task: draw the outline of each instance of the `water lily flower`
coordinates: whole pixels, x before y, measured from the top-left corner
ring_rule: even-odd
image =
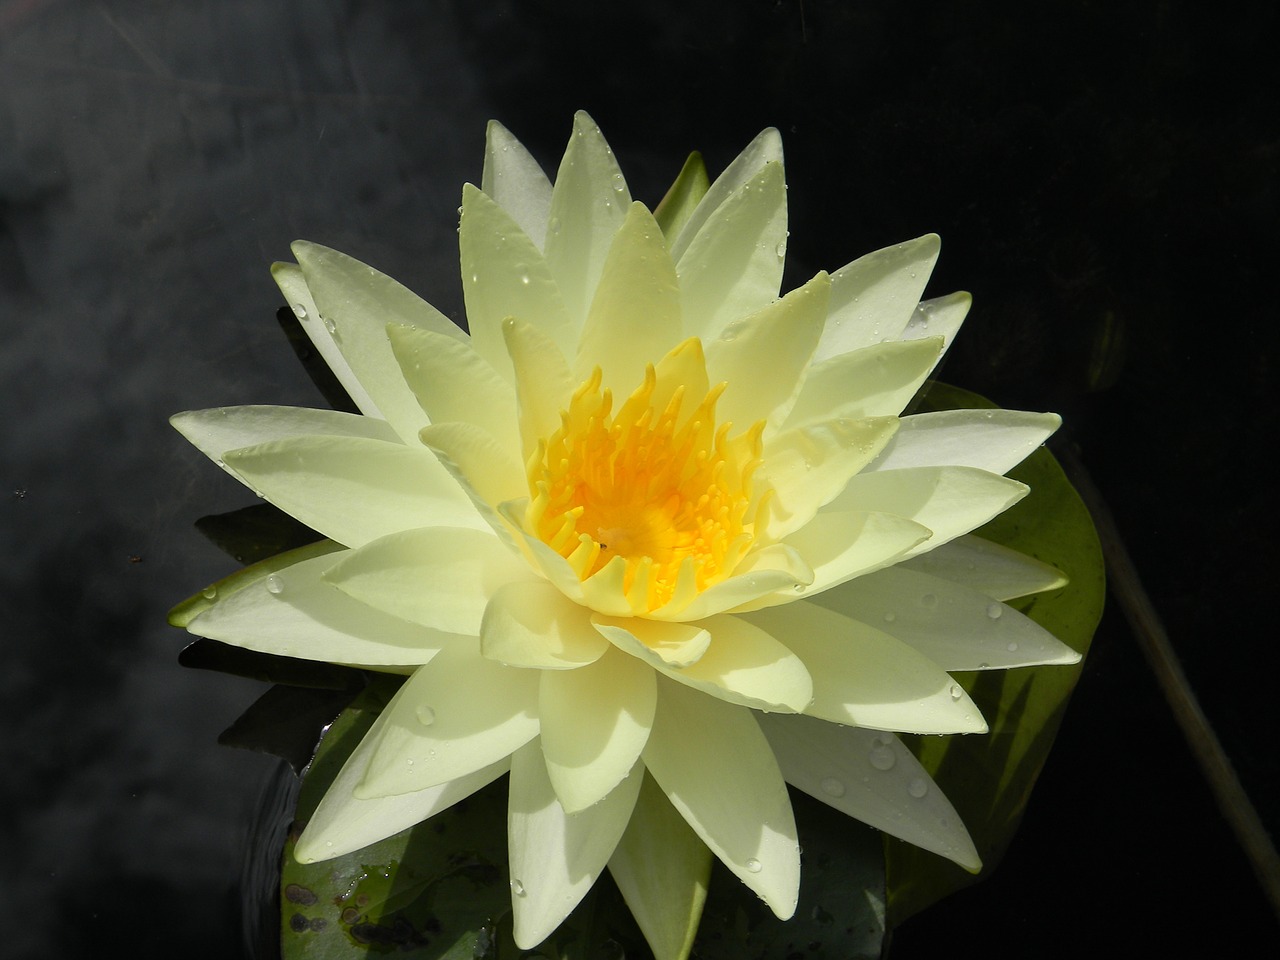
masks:
[[[502,125],[489,125],[482,185],[464,187],[458,240],[469,334],[394,280],[338,252],[305,242],[273,273],[288,302],[363,414],[255,405],[177,414],[174,426],[233,476],[327,538],[279,569],[241,579],[188,625],[192,633],[259,651],[409,674],[333,783],[295,848],[304,863],[344,854],[416,824],[509,772],[509,844],[515,941],[530,948],[549,935],[608,866],[658,957],[687,956],[712,854],[784,919],[796,908],[801,859],[787,786],[974,870],[980,860],[956,812],[893,733],[953,734],[985,731],[983,716],[948,672],[1076,661],[1076,654],[1003,601],[1064,583],[1058,571],[970,534],[1028,491],[1004,475],[1059,425],[1054,414],[967,410],[900,416],[953,337],[970,305],[965,293],[919,302],[940,245],[932,235],[873,253],[779,296],[787,233],[781,141],[774,129],[760,134],[712,184],[689,177],[657,214],[635,201],[598,126],[580,113],[553,184]]]

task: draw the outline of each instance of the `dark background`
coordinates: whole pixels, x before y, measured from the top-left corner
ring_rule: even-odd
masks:
[[[278,765],[261,755],[216,746],[216,737],[261,691],[260,684],[176,665],[186,636],[164,625],[167,606],[236,566],[194,532],[193,520],[252,499],[170,431],[165,418],[180,409],[248,402],[320,403],[272,317],[281,300],[266,270],[299,236],[337,247],[396,276],[456,318],[461,312],[454,229],[461,182],[480,178],[485,120],[498,117],[554,168],[577,107],[589,110],[610,138],[636,197],[654,204],[692,147],[717,171],[764,125],[783,131],[790,187],[789,285],[879,247],[935,230],[945,243],[928,295],[970,289],[976,304],[942,376],[1006,405],[1063,412],[1063,435],[1100,488],[1205,710],[1266,822],[1277,823],[1274,512],[1276,183],[1280,143],[1274,94],[1275,7],[1058,0],[1021,4],[740,0],[736,3],[210,1],[182,3],[0,0],[0,695],[7,719],[0,743],[0,861],[9,887],[0,956],[92,957],[111,947],[137,957],[227,958],[243,954],[243,875],[260,809],[280,806]],[[1077,957],[1101,950],[1177,957],[1231,955],[1277,941],[1278,925],[1175,725],[1114,601],[1019,836],[995,876],[900,928],[892,956]]]

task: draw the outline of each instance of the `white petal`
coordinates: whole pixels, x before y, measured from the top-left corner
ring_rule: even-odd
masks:
[[[533,948],[551,934],[590,889],[606,865],[626,827],[643,778],[639,768],[604,799],[588,809],[568,815],[558,803],[536,741],[518,750],[512,758],[508,822],[508,841],[515,942],[523,949]]]
[[[918,761],[892,734],[853,727],[842,727],[809,716],[759,716],[760,727],[768,738],[787,782],[835,809],[894,836],[948,858],[974,873],[981,867],[981,860],[958,814]]]
[[[528,494],[525,472],[518,459],[518,447],[503,445],[490,433],[469,423],[453,422],[427,425],[420,432],[420,441],[437,456],[444,467],[463,488],[478,507],[488,507],[483,513],[491,515],[499,503]]]
[[[523,145],[500,123],[490,120],[486,132],[486,146],[481,188],[505,210],[540,250],[543,246],[551,197],[551,184],[537,162]]]
[[[975,467],[995,474],[1005,474],[1039,447],[1060,426],[1061,418],[1055,414],[994,409],[990,410],[952,410],[902,417],[898,432],[874,461],[865,468],[871,471],[947,465]]]
[[[1064,574],[1051,566],[1009,548],[968,534],[904,562],[905,567],[930,574],[968,586],[1001,601],[1064,587],[1068,581]]]
[[[727,702],[764,710],[801,712],[812,699],[813,683],[803,662],[775,638],[749,622],[732,616],[716,616],[696,624],[710,636],[711,641],[706,650],[696,661],[684,665],[668,663],[649,646],[635,640],[636,627],[624,620],[621,627],[597,621],[597,627],[621,649],[643,660],[655,669],[674,680]],[[693,628],[693,624],[661,624],[666,629],[677,627]]]
[[[673,805],[718,858],[748,887],[764,899],[779,918],[788,919],[794,912],[798,895],[800,863],[795,826],[786,787],[773,754],[749,709],[725,703],[670,681],[660,683],[658,712],[643,756],[644,762]]]
[[[505,584],[534,578],[526,563],[492,533],[460,528],[434,527],[398,531],[348,553],[325,574],[328,582],[366,605],[411,622],[453,633],[478,636],[485,608],[493,594]]]
[[[706,653],[711,641],[711,635],[702,625],[694,623],[671,623],[632,617],[613,619],[597,615],[592,619],[596,629],[611,642],[629,654],[648,663],[684,667],[694,663]]]
[[[905,342],[893,341],[842,354],[814,364],[809,370],[793,408],[783,424],[784,429],[837,419],[855,419],[865,417],[898,416],[925,380],[940,356],[941,340],[934,338]]]
[[[651,776],[645,776],[630,822],[609,863],[610,872],[655,956],[661,960],[685,960],[692,946],[705,901],[712,859],[712,854],[671,804]]]
[[[892,514],[834,510],[823,512],[807,525],[789,536],[785,542],[804,558],[813,571],[812,581],[791,594],[803,593],[815,595],[836,585],[893,563],[929,538],[931,532],[921,524]]]
[[[653,612],[650,616],[657,620],[698,621],[720,613],[746,608],[759,599],[783,591],[793,591],[813,582],[814,572],[797,551],[785,544],[771,544],[748,555],[735,571],[734,575],[700,592],[684,605],[672,603]]]
[[[592,664],[572,671],[543,671],[540,683],[539,709],[542,749],[550,779],[562,806],[570,813],[592,806],[613,790],[631,771],[650,733],[656,702],[656,678],[652,670],[639,660],[612,648]]]
[[[680,290],[674,264],[668,254],[660,227],[642,204],[633,202],[623,224],[615,234],[583,327],[573,374],[578,382],[586,380],[596,366],[602,369],[604,386],[623,398],[643,382],[647,363],[655,363],[681,340]]]
[[[972,467],[919,467],[863,473],[854,477],[841,495],[824,508],[814,522],[821,522],[822,513],[846,510],[865,510],[890,513],[913,520],[931,530],[933,537],[914,548],[909,555],[921,553],[976,528],[1020,500],[1029,490],[1024,484]]]
[[[813,602],[878,628],[907,643],[947,671],[994,669],[1040,664],[1066,664],[1078,662],[1080,656],[1028,617],[976,590],[898,565],[861,577],[813,597]]]
[[[820,273],[809,282],[748,316],[731,321],[714,340],[706,343],[707,372],[711,383],[727,382],[728,386],[718,402],[717,417],[720,422],[733,422],[741,432],[759,420],[782,418],[776,412],[789,404],[797,394],[800,381],[821,331],[827,307],[830,280],[825,273]]]
[[[574,356],[573,342],[584,321],[614,235],[625,218],[631,199],[624,179],[611,150],[595,122],[584,111],[575,115],[573,133],[558,170],[552,194],[545,248],[546,259],[562,296],[573,337],[557,340],[566,356]]]
[[[574,386],[567,362],[554,341],[542,330],[517,318],[509,318],[503,325],[504,338],[513,369],[518,400],[518,421],[521,444],[518,449],[525,464],[536,451],[539,441],[548,438],[561,426],[560,414],[566,408]]]
[[[386,324],[393,323],[419,327],[461,340],[466,335],[436,309],[391,278],[352,258],[316,244],[299,241],[291,245],[319,311],[317,321],[331,331],[333,339],[362,386],[367,390],[380,411],[404,441],[411,441],[425,422],[425,416],[400,374],[386,338]]]
[[[838,270],[833,276],[831,314],[815,356],[819,360],[898,338],[912,316],[938,256],[940,241],[937,235],[931,234],[868,254]]]
[[[537,735],[537,671],[505,667],[481,657],[476,640],[448,644],[433,660],[410,676],[375,722],[366,738],[371,741],[371,755],[363,776],[353,790],[355,797],[363,799],[412,793],[468,776],[504,759]]]
[[[459,246],[465,306],[473,347],[505,380],[512,376],[500,325],[508,316],[515,316],[540,328],[564,349],[573,345],[574,335],[558,286],[543,255],[528,236],[494,200],[472,185],[464,186],[459,234]]]
[[[229,451],[273,440],[296,436],[330,436],[357,437],[393,443],[399,443],[398,436],[385,420],[329,410],[280,406],[237,406],[179,413],[170,418],[170,422],[182,435],[211,459],[226,469],[222,458]]]
[[[708,340],[718,335],[730,322],[752,313],[776,299],[781,280],[786,231],[785,183],[781,164],[771,162],[719,206],[677,262],[681,286],[683,315],[686,335]]]
[[[480,629],[481,651],[490,659],[511,665],[557,671],[580,667],[598,660],[608,647],[608,642],[592,627],[590,611],[568,599],[550,583],[537,579],[509,583],[495,590],[485,610]]]
[[[301,436],[288,438],[225,453],[224,462],[253,490],[303,523],[330,538],[353,548],[403,528],[438,524],[479,528],[484,523],[463,491],[434,456],[426,449],[356,437]]]
[[[488,363],[475,352],[469,341],[459,340],[436,333],[398,325],[388,325],[387,334],[404,378],[432,423],[464,422],[484,430],[505,450],[518,450],[515,394],[510,384],[498,375]]]
[[[743,185],[758,176],[767,164],[776,162],[781,168],[783,160],[783,146],[780,134],[775,128],[767,128],[758,135],[725,169],[712,184],[671,245],[671,256],[678,261],[712,216],[728,198],[737,193]]]
[[[782,432],[766,443],[764,460],[753,479],[773,490],[765,536],[779,540],[808,523],[817,511],[844,490],[850,479],[872,461],[891,440],[900,422],[895,416],[868,418],[816,422]]]
[[[946,296],[923,301],[918,305],[900,339],[905,340],[939,337],[943,340],[943,354],[948,350],[968,313],[972,303],[972,297],[966,292],[957,292]]]
[[[367,736],[347,760],[305,827],[295,847],[294,856],[301,863],[324,861],[358,850],[395,834],[437,814],[482,788],[506,772],[511,765],[507,758],[451,781],[419,791],[394,796],[360,799],[354,793],[372,753],[373,739]]]
[[[809,602],[799,602],[741,615],[783,642],[804,662],[814,682],[813,700],[804,713],[833,722],[894,731],[935,734],[985,731],[986,724],[967,694],[936,664],[904,643],[879,630]]]
[[[369,418],[386,419],[342,354],[331,332],[321,319],[301,268],[295,263],[276,262],[271,267],[272,276],[293,311],[300,319],[302,328],[324,361],[360,411]]]
[[[355,600],[322,579],[323,574],[351,552],[343,551],[301,561],[283,569],[262,571],[262,575],[229,593],[220,590],[210,606],[187,626],[191,633],[251,650],[311,660],[374,666],[426,663],[444,645],[458,638],[454,635],[409,623],[371,608]]]

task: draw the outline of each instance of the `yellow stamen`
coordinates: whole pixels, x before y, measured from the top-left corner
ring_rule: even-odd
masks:
[[[763,422],[731,439],[729,423],[716,426],[715,406],[726,385],[714,386],[687,412],[684,385],[660,392],[656,368],[648,366],[643,382],[612,415],[612,394],[603,387],[599,368],[574,392],[556,433],[540,441],[527,466],[529,488],[528,529],[568,560],[580,579],[588,579],[617,556],[627,561],[623,587],[632,610],[648,613],[669,602],[677,593],[698,592],[730,575],[752,544],[756,507],[751,494],[751,476],[760,461]],[[655,391],[669,398],[660,409],[654,404]],[[697,341],[675,348],[700,352]]]

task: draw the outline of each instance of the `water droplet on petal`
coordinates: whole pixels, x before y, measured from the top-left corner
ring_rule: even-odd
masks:
[[[871,765],[877,770],[886,771],[892,769],[896,763],[896,754],[892,746],[888,742],[877,740],[873,745],[868,758]]]
[[[283,593],[284,589],[284,584],[282,580],[279,576],[272,574],[266,578],[265,585],[268,592],[274,595],[279,595]]]
[[[336,335],[337,328],[335,322],[330,318],[322,317],[323,324],[328,332],[332,335]]]
[[[613,188],[616,192],[621,193],[625,190],[625,182],[622,173],[614,173],[612,180],[612,184]]]
[[[422,704],[416,708],[415,713],[418,720],[423,726],[429,726],[434,723],[436,716],[435,711],[428,705]]]
[[[989,618],[993,620],[999,619],[1001,617],[1003,610],[1003,605],[997,602],[993,602],[986,608],[986,613]]]
[[[202,596],[211,600],[217,596],[217,590],[216,585],[208,585],[202,591]]]
[[[924,778],[918,777],[911,780],[908,784],[907,791],[911,797],[919,799],[924,797],[927,793],[929,788],[928,783]]]
[[[755,858],[751,858],[747,860],[745,865],[747,870],[752,873],[759,873],[762,868],[761,862]]]
[[[846,788],[842,781],[833,777],[823,779],[821,786],[824,793],[831,797],[836,798],[842,797],[845,793]]]
[[[883,618],[885,622],[894,622],[896,619],[896,613],[892,611],[888,611],[884,613]]]
[[[510,885],[512,890],[516,896],[524,896],[526,892],[525,886],[521,880],[517,879],[512,879]]]
[[[785,258],[786,248],[786,242],[784,241],[778,243],[775,251],[778,258],[781,259]]]
[[[308,313],[305,306],[300,303],[292,304],[292,309],[296,317],[300,320],[304,320],[308,319]]]
[[[961,699],[963,695],[963,690],[958,684],[952,684],[949,691],[951,698],[957,701]]]
[[[1018,643],[1014,641],[1010,641],[1007,645],[1006,649],[1010,652],[1016,652],[1018,649]]]

